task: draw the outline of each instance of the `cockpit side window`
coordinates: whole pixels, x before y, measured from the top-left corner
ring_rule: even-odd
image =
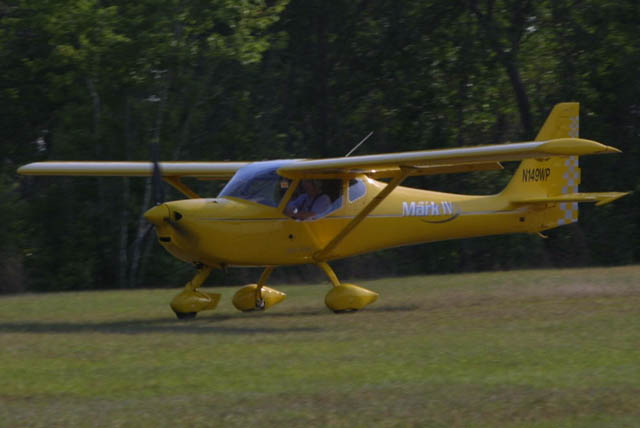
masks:
[[[311,180],[301,180],[290,201],[285,209],[285,214],[293,218],[301,220],[310,219],[317,219],[325,216],[338,209],[342,206],[342,180],[320,179],[315,179]]]
[[[349,202],[353,202],[359,199],[365,195],[366,191],[366,187],[364,183],[361,179],[351,179],[349,182],[348,194]]]

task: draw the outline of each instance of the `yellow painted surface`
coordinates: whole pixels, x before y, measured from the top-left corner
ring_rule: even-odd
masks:
[[[249,284],[238,290],[234,295],[232,301],[233,305],[240,311],[252,311],[258,309],[267,309],[281,302],[286,298],[286,294],[282,292],[266,286],[262,286],[260,290],[260,296],[257,295],[258,284]],[[263,302],[263,307],[259,308],[256,306],[258,298],[261,298]]]
[[[578,193],[581,176],[577,156],[620,152],[615,148],[593,141],[579,138],[578,103],[563,103],[555,106],[535,140],[529,142],[324,159],[279,161],[251,164],[244,162],[166,162],[160,164],[165,180],[193,199],[168,202],[151,209],[144,215],[155,227],[159,243],[176,258],[204,267],[171,304],[177,312],[195,312],[216,306],[217,298],[196,291],[213,267],[240,266],[267,266],[260,283],[266,308],[281,301],[284,295],[263,285],[273,268],[282,265],[315,263],[327,273],[334,287],[327,297],[327,305],[334,310],[358,309],[374,301],[378,294],[339,281],[326,262],[332,260],[392,247],[444,240],[513,233],[533,233],[575,222],[578,218],[578,202],[593,202],[603,205],[625,195],[621,192]],[[497,194],[484,196],[453,194],[404,187],[399,184],[408,176],[500,169],[502,161],[522,161],[505,190]],[[341,206],[324,217],[300,221],[287,216],[285,209],[300,181],[308,178],[341,180]],[[40,162],[23,166],[17,172],[29,175],[115,175],[150,176],[154,167],[150,162]],[[181,182],[180,177],[228,178],[238,171],[238,189],[255,185],[269,201],[260,203],[234,196],[203,199]],[[252,284],[237,292],[233,302],[241,310],[254,309],[258,284]],[[248,171],[259,171],[264,165],[276,165],[269,172],[277,187],[266,187],[267,179],[252,181]],[[351,202],[348,196],[349,180],[362,180],[366,189],[365,195]],[[377,181],[386,177],[390,182]],[[274,195],[280,195],[274,203]]]
[[[370,304],[374,303],[377,299],[379,295],[375,292],[353,284],[342,284],[332,288],[326,296],[325,299],[325,303],[327,307],[335,312],[349,311],[353,311],[361,309]]]
[[[215,308],[220,300],[221,295],[217,293],[210,293],[198,290],[193,291],[191,290],[184,290],[174,297],[170,305],[174,312],[187,314],[188,313],[194,313],[206,310],[211,310]]]

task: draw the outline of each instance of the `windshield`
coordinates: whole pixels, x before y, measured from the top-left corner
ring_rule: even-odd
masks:
[[[291,181],[276,174],[277,169],[292,162],[291,160],[280,160],[278,161],[256,162],[239,169],[218,195],[220,197],[235,197],[274,207],[278,206],[279,202],[286,192]]]

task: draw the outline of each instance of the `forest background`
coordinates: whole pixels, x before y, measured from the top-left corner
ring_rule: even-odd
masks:
[[[0,1],[0,292],[155,286],[180,286],[192,277],[192,268],[165,253],[141,215],[152,204],[149,180],[138,178],[19,177],[15,170],[24,163],[46,160],[149,160],[152,142],[158,142],[163,160],[251,160],[342,156],[371,131],[375,132],[357,154],[481,145],[532,139],[555,102],[581,102],[581,136],[620,148],[624,154],[581,158],[583,191],[636,190],[632,195],[600,208],[582,205],[580,223],[550,231],[546,240],[536,235],[515,235],[446,242],[387,250],[335,263],[343,278],[520,268],[627,264],[640,262],[640,3],[635,0],[482,1],[396,0],[139,0],[134,2],[117,0]],[[507,165],[507,171],[414,178],[407,185],[451,192],[486,194],[501,190],[516,165]],[[235,285],[257,280],[258,270],[240,269],[214,275],[210,282]],[[281,269],[277,280],[298,281],[317,279],[307,267]],[[215,197],[221,183],[193,181],[199,193]]]

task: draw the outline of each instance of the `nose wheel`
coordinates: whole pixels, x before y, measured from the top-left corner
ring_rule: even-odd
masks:
[[[220,299],[221,295],[216,293],[207,293],[198,289],[211,273],[212,268],[208,266],[201,266],[198,270],[193,279],[186,284],[184,290],[173,298],[170,305],[179,320],[187,320],[195,318],[198,312],[206,310],[214,309],[217,305]]]

